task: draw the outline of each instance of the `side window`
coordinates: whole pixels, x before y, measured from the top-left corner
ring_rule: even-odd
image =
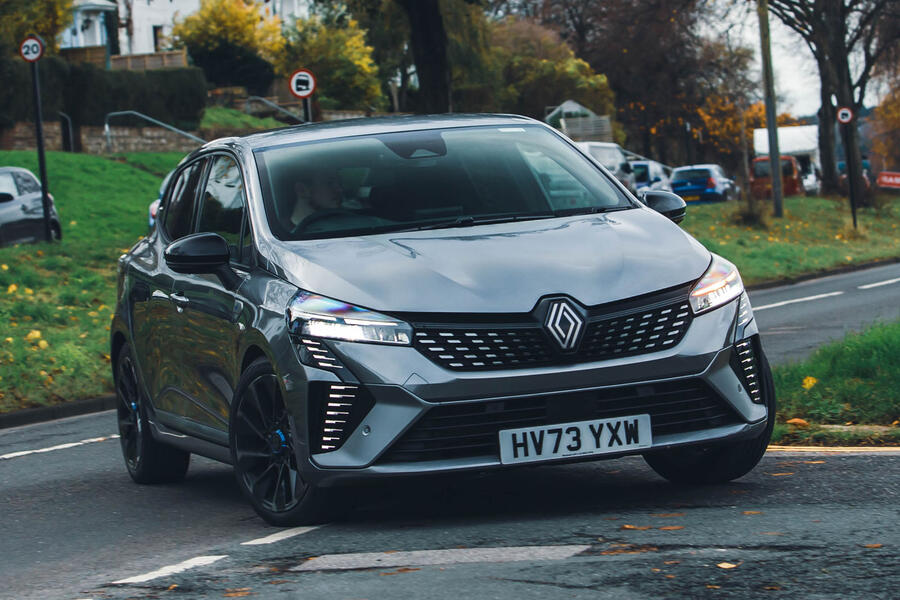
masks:
[[[20,194],[27,194],[36,193],[41,191],[40,185],[34,177],[26,173],[16,172],[14,176],[18,185]]]
[[[12,173],[0,173],[0,193],[8,193],[14,196],[14,197],[19,195]]]
[[[165,222],[164,226],[166,234],[170,239],[175,240],[188,235],[192,230],[192,220],[196,203],[196,193],[205,160],[199,160],[182,171],[175,182],[171,187],[171,194],[165,209]]]
[[[244,230],[244,188],[240,168],[232,157],[225,155],[217,155],[212,160],[202,199],[198,230],[202,232],[213,232],[222,236],[229,244],[232,260],[242,263],[243,254],[242,249],[249,244],[249,236]]]

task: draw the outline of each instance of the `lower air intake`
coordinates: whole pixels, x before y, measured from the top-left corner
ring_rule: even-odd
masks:
[[[763,402],[761,388],[759,378],[759,367],[753,338],[748,338],[735,344],[731,360],[732,367],[741,380],[752,401],[759,404]]]
[[[375,402],[368,392],[359,386],[346,384],[315,382],[310,385],[310,444],[312,453],[327,452],[339,449],[371,409]]]

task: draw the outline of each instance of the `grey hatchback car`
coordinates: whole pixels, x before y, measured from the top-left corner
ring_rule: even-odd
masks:
[[[764,454],[772,429],[775,401],[771,376],[749,302],[735,266],[710,252],[674,223],[684,217],[684,201],[667,192],[649,192],[639,202],[602,166],[553,129],[529,118],[497,115],[450,115],[359,120],[308,125],[210,142],[184,159],[175,171],[160,206],[158,227],[118,260],[118,304],[110,332],[122,451],[129,474],[140,484],[182,479],[192,452],[233,464],[238,486],[263,520],[282,525],[316,521],[349,486],[370,478],[497,469],[548,462],[562,463],[639,454],[662,476],[676,482],[720,483],[747,474]]]

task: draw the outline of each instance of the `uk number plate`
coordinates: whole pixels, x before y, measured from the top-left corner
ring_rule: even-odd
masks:
[[[499,431],[500,455],[502,464],[524,463],[562,458],[603,454],[650,447],[652,443],[651,423],[649,414],[594,420]]]

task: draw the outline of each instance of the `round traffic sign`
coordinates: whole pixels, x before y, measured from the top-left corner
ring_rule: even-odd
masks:
[[[292,74],[289,81],[289,88],[291,93],[296,97],[302,99],[310,97],[315,90],[316,82],[314,75],[308,69],[299,69]]]
[[[24,39],[20,44],[19,53],[24,60],[28,62],[36,62],[41,58],[44,52],[44,45],[42,40],[39,37],[31,36]]]
[[[842,124],[847,124],[851,122],[854,116],[853,112],[850,108],[846,107],[839,107],[837,111],[837,120]]]

